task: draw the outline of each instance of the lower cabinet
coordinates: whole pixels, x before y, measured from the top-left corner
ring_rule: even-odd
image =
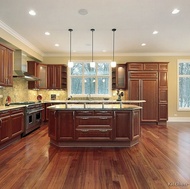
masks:
[[[117,110],[113,111],[83,110],[57,110],[49,109],[49,120],[48,124],[49,130],[50,143],[60,147],[65,146],[124,146],[128,147],[137,144],[140,136],[140,109],[134,110]]]
[[[0,118],[0,149],[4,147],[14,141],[18,139],[16,138],[21,138],[21,134],[23,133],[24,127],[24,115],[23,111],[25,111],[21,108],[16,108],[18,109],[13,109],[5,111],[1,111]]]

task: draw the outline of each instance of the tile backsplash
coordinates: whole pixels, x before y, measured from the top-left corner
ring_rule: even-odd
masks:
[[[42,101],[47,100],[51,100],[51,95],[54,94],[56,95],[56,100],[66,100],[67,98],[67,91],[63,90],[29,90],[28,87],[28,80],[27,82],[24,78],[14,77],[13,80],[13,87],[6,87],[0,88],[0,105],[4,105],[6,102],[7,95],[11,97],[11,102],[16,102],[33,101],[37,101],[37,96],[40,94],[42,97]],[[116,100],[117,98],[117,94],[116,96],[117,91],[115,90],[112,91],[113,96],[109,99]],[[123,95],[122,99],[127,99],[127,91],[124,91],[124,97]],[[73,99],[80,100],[84,100],[84,98],[75,98]],[[96,100],[96,98],[92,98],[95,100]]]
[[[13,78],[13,87],[6,87],[0,88],[0,105],[4,105],[6,102],[7,95],[11,97],[11,102],[15,102],[32,101],[37,101],[37,96],[38,94],[42,95],[42,100],[51,100],[51,94],[56,94],[56,99],[59,100],[65,100],[67,96],[67,92],[63,90],[29,90],[28,87],[28,81],[25,80],[25,79],[17,77]]]

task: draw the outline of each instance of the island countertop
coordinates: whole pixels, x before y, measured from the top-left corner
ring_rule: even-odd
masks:
[[[88,104],[85,103],[81,104],[64,104],[54,105],[47,107],[48,109],[57,110],[83,110],[81,109],[90,110],[94,110],[92,109],[101,110],[129,110],[142,109],[142,107],[136,105],[120,104]]]

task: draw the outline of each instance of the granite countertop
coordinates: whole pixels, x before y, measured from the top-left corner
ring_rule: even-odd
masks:
[[[62,105],[57,105],[49,106],[48,109],[59,110],[82,110],[80,109],[85,110],[95,110],[93,109],[98,110],[127,110],[142,109],[142,107],[135,105],[124,105],[120,106],[120,104],[108,104],[104,105],[100,104],[66,104],[68,105],[64,104],[60,104]]]
[[[90,104],[97,104],[101,103],[108,104],[118,104],[123,103],[121,104],[137,103],[142,103],[147,101],[143,100],[124,100],[120,101],[112,100],[46,100],[42,102],[45,103],[61,103],[66,104],[64,103],[71,104],[85,104],[83,103]]]
[[[7,106],[3,105],[5,106],[0,106],[0,113],[2,111],[14,109],[19,108],[25,107],[25,105],[13,105]]]

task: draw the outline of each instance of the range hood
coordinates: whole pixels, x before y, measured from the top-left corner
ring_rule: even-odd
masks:
[[[22,77],[28,81],[35,81],[40,80],[40,79],[31,74],[27,72],[27,55],[25,54],[20,50],[16,50],[14,53],[14,64],[13,77]]]

